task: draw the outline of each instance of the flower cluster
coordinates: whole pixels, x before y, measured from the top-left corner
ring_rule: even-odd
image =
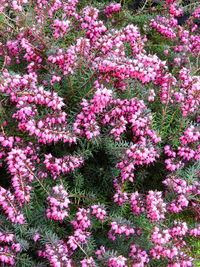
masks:
[[[91,233],[86,231],[86,229],[91,226],[91,222],[88,217],[90,211],[89,209],[79,208],[79,210],[76,214],[76,216],[77,220],[73,221],[71,221],[71,223],[75,229],[74,234],[73,236],[68,236],[68,242],[67,242],[72,250],[76,250],[79,245],[80,248],[80,244],[83,243],[87,243],[87,239],[90,234]]]
[[[105,13],[107,17],[112,17],[112,13],[116,13],[116,12],[120,11],[121,7],[121,4],[114,4],[112,3],[106,7],[104,11],[104,13]]]
[[[160,259],[161,256],[169,261],[168,262],[168,266],[176,266],[177,264],[185,266],[192,266],[191,262],[192,258],[182,252],[181,249],[182,248],[186,246],[186,244],[183,238],[187,233],[188,231],[187,224],[174,221],[174,225],[171,229],[161,230],[157,227],[154,228],[154,231],[151,237],[152,241],[154,244],[154,248],[151,249],[150,253],[154,259],[155,258]],[[177,244],[174,247],[173,244]],[[172,245],[169,244],[171,243]]]
[[[24,202],[24,201],[28,202],[30,198],[31,184],[34,178],[34,174],[35,168],[33,161],[39,162],[39,159],[34,154],[33,147],[29,146],[25,148],[27,149],[12,148],[10,152],[8,152],[7,162],[9,171],[12,176],[12,185],[15,191],[15,196],[20,205],[21,206]]]
[[[11,233],[4,231],[5,232],[0,232],[0,240],[1,244],[0,251],[0,262],[2,262],[3,266],[5,262],[5,264],[14,265],[15,263],[15,253],[20,251],[21,247],[20,248],[20,243],[16,243],[14,239],[15,235]]]
[[[155,29],[166,38],[172,39],[176,38],[176,33],[175,33],[173,28],[177,25],[177,20],[175,20],[172,16],[171,19],[166,19],[166,17],[163,17],[157,16],[156,19],[152,19],[150,25],[152,27]]]
[[[0,169],[3,175],[0,184],[0,261],[2,265],[31,266],[47,265],[55,267],[76,266],[90,267],[95,266],[125,267],[129,266],[142,267],[149,265],[173,267],[195,265],[198,257],[193,250],[197,247],[200,234],[200,168],[199,164],[200,156],[200,75],[200,38],[198,23],[200,16],[200,8],[198,4],[190,5],[191,10],[186,21],[182,22],[185,10],[185,1],[163,0],[159,4],[146,1],[134,16],[119,3],[100,3],[84,5],[84,1],[72,0],[16,0],[0,0],[1,41],[0,51]],[[100,249],[95,249],[100,243]]]
[[[39,250],[38,252],[38,256],[44,258],[46,258],[49,262],[51,267],[52,266],[65,266],[70,267],[74,266],[71,263],[71,259],[69,259],[69,250],[67,246],[64,242],[63,240],[58,240],[60,241],[50,244],[52,245],[47,244],[45,245],[45,249],[43,250]]]
[[[200,217],[200,209],[198,203],[199,196],[200,192],[200,184],[198,181],[194,181],[193,184],[188,183],[184,180],[177,177],[171,176],[173,177],[169,177],[165,180],[162,182],[169,188],[167,189],[175,193],[176,195],[175,199],[171,201],[167,208],[168,209],[173,213],[177,213],[188,207],[191,204],[194,210],[196,217],[196,219]]]
[[[44,164],[47,170],[49,170],[53,179],[56,179],[62,173],[67,173],[71,171],[74,171],[74,169],[82,165],[83,163],[83,159],[80,155],[80,157],[76,156],[65,156],[62,158],[56,158],[54,157],[50,154],[46,155],[44,155],[45,157]]]
[[[20,223],[18,224],[23,224],[24,220],[24,216],[23,215],[19,210],[18,205],[17,207],[16,201],[14,197],[9,190],[6,190],[2,187],[0,187],[0,203],[1,207],[7,215],[11,222],[15,224]]]
[[[115,236],[116,234],[120,235],[125,234],[125,236],[129,236],[130,234],[134,234],[135,232],[135,230],[131,227],[133,226],[127,225],[124,223],[119,223],[114,221],[110,223],[111,227],[110,232],[109,230],[108,237],[110,238],[114,241],[116,237]]]
[[[193,76],[195,77],[190,76],[188,70],[187,70],[184,68],[182,68],[179,73],[179,78],[181,81],[181,88],[178,92],[174,93],[174,97],[179,104],[180,102],[182,112],[182,116],[187,116],[187,114],[192,113],[196,112],[195,111],[198,107],[200,103],[200,89],[199,91],[200,78],[197,76]]]
[[[76,60],[77,58],[76,53],[75,46],[70,46],[67,50],[67,51],[62,50],[64,49],[58,49],[60,50],[56,51],[55,55],[53,54],[48,57],[48,61],[52,63],[59,68],[63,75],[72,74],[74,73],[74,69],[75,69],[77,65]]]
[[[146,266],[144,264],[149,262],[149,258],[147,253],[145,252],[147,251],[143,251],[135,245],[131,245],[131,247],[130,245],[131,251],[129,255],[133,260],[133,263],[135,267],[142,267]]]
[[[129,203],[131,204],[132,212],[134,215],[138,215],[140,212],[144,212],[145,211],[144,204],[142,200],[140,195],[139,194],[137,190],[136,192],[132,193],[130,197]]]
[[[37,77],[35,74],[23,75],[25,76],[16,75],[12,76],[5,72],[4,75],[3,84],[1,87],[2,94],[3,93],[9,94],[11,102],[15,103],[16,107],[16,112],[13,113],[12,117],[18,121],[18,129],[22,131],[28,131],[30,135],[35,135],[39,142],[44,143],[58,142],[60,140],[71,143],[76,142],[76,138],[74,134],[70,132],[69,128],[66,122],[66,113],[61,111],[61,108],[65,105],[62,98],[58,96],[58,94],[54,92],[53,93],[44,89],[43,87],[37,87]],[[50,110],[51,114],[49,114],[44,118],[34,120],[34,118],[38,113],[39,106],[46,106],[46,108]],[[28,85],[29,89],[24,92],[23,91]]]
[[[133,214],[137,215],[141,213],[146,213],[146,217],[150,219],[151,221],[152,222],[161,220],[165,218],[165,214],[167,210],[167,206],[162,197],[162,192],[149,191],[147,195],[146,196],[146,202],[138,192],[137,190],[136,192],[132,193],[129,197],[126,195],[125,201],[130,204],[131,209]]]
[[[28,62],[30,61],[37,62],[40,66],[40,64],[42,61],[42,59],[39,54],[33,46],[34,45],[30,44],[28,40],[24,38],[21,40],[21,44],[22,48],[26,50],[26,52],[24,56],[24,57]]]
[[[69,20],[64,21],[60,21],[56,19],[57,20],[54,20],[53,24],[54,32],[53,36],[57,39],[57,38],[62,37],[65,35],[67,29],[69,28],[70,22]]]
[[[88,266],[92,267],[96,265],[96,264],[93,258],[91,256],[90,258],[86,258],[81,261],[80,262],[82,267],[90,267]]]
[[[111,267],[119,266],[120,267],[125,267],[126,265],[126,261],[127,259],[123,256],[121,255],[117,257],[113,257],[109,258],[109,260],[107,262],[108,266]]]
[[[106,211],[98,205],[93,205],[91,206],[92,210],[92,214],[93,214],[97,217],[95,218],[100,218],[98,219],[103,220],[104,216],[106,216]]]
[[[67,191],[64,189],[62,185],[58,185],[52,188],[52,193],[51,195],[47,197],[47,201],[51,207],[46,210],[46,217],[55,220],[62,221],[66,218],[64,217],[68,217],[68,207],[70,202]]]
[[[90,105],[87,101],[87,100],[83,99],[82,104],[81,102],[82,109],[81,113],[78,114],[75,123],[73,124],[73,128],[76,133],[81,135],[85,135],[87,139],[90,139],[100,134],[99,129],[99,127],[96,120],[96,114],[98,114],[103,111],[103,110],[108,104],[111,99],[112,93],[112,91],[105,88],[97,83],[95,87],[101,87],[96,90],[93,99],[90,100]]]
[[[133,171],[135,168],[135,166],[139,165],[148,164],[154,162],[159,156],[158,152],[157,151],[154,147],[145,143],[143,144],[136,144],[132,145],[129,149],[126,150],[125,154],[122,158],[122,162],[117,163],[116,167],[121,169],[121,173],[122,181],[123,182],[127,179],[133,182],[133,179],[134,175]]]

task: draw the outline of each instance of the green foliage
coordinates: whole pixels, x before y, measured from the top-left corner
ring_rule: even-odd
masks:
[[[21,210],[25,218],[24,224],[13,226],[4,215],[0,215],[0,225],[4,225],[6,230],[15,232],[17,242],[21,243],[22,251],[19,258],[15,256],[15,267],[35,266],[40,267],[49,266],[46,260],[38,261],[37,251],[47,245],[58,244],[61,239],[65,240],[73,231],[71,221],[76,219],[75,214],[79,208],[90,208],[94,203],[102,206],[107,212],[107,216],[101,221],[96,219],[94,215],[90,215],[91,225],[90,229],[91,233],[87,240],[87,244],[81,244],[73,255],[73,266],[79,266],[81,259],[88,255],[92,255],[102,244],[109,248],[103,256],[103,260],[97,259],[98,266],[105,266],[105,261],[111,257],[119,256],[119,252],[128,257],[130,245],[137,243],[142,250],[149,251],[152,247],[151,236],[154,226],[167,227],[172,225],[174,220],[186,221],[190,227],[195,227],[194,214],[190,211],[186,210],[177,214],[168,214],[164,224],[157,222],[151,222],[143,212],[136,216],[131,214],[130,203],[125,202],[120,207],[112,201],[114,196],[113,179],[120,177],[120,169],[115,167],[126,151],[134,142],[129,124],[126,131],[117,142],[110,134],[111,126],[106,127],[102,125],[100,130],[102,135],[86,141],[82,136],[77,137],[77,143],[71,145],[59,142],[45,145],[39,144],[41,155],[50,153],[57,158],[61,158],[66,155],[82,156],[85,164],[71,172],[62,174],[55,180],[51,178],[48,172],[46,178],[35,177],[31,185],[34,189],[30,194],[30,201],[22,206]],[[160,89],[153,82],[142,84],[138,79],[125,79],[126,87],[124,91],[117,90],[113,85],[114,79],[110,79],[108,84],[102,78],[102,83],[109,89],[113,91],[113,96],[120,99],[130,99],[136,97],[144,102],[147,107],[143,113],[152,115],[150,126],[161,138],[161,142],[155,145],[160,157],[155,163],[135,167],[134,185],[127,180],[124,184],[123,190],[129,194],[138,190],[144,200],[149,190],[165,192],[166,188],[162,183],[169,173],[165,166],[166,156],[163,151],[163,147],[168,144],[175,148],[180,145],[180,137],[186,127],[190,126],[198,112],[183,119],[179,105],[174,103],[160,104]],[[48,83],[44,89],[56,93],[63,98],[66,105],[63,109],[67,114],[67,124],[71,125],[82,108],[80,104],[83,98],[89,102],[93,95],[95,89],[94,84],[98,74],[92,66],[88,65],[88,57],[80,56],[73,74],[63,76],[61,70],[47,61],[48,55],[57,54],[59,47],[66,51],[70,45],[74,45],[77,38],[84,36],[85,31],[80,32],[80,22],[72,20],[74,28],[61,39],[52,39],[53,30],[51,20],[47,20],[43,29],[43,35],[37,40],[33,38],[33,44],[44,46],[42,50],[38,52],[45,62],[38,74],[38,85],[44,80]],[[176,54],[171,49],[174,45],[173,41],[167,40],[149,27],[149,21],[161,12],[163,1],[141,1],[139,7],[140,12],[128,10],[131,0],[119,1],[124,7],[117,16],[116,21],[108,20],[102,12],[106,5],[111,2],[103,1],[88,1],[88,5],[94,4],[101,11],[100,18],[107,24],[107,33],[112,33],[113,28],[118,30],[129,24],[137,25],[140,29],[142,36],[146,35],[148,40],[145,46],[147,54],[156,55],[162,60],[166,60],[169,70],[173,75],[177,75],[179,69],[171,64]],[[52,187],[60,183],[69,194],[70,202],[69,217],[60,222],[47,219],[45,215],[47,204],[46,200]],[[0,110],[0,126],[7,119],[6,135],[21,137],[26,143],[30,142],[37,144],[36,138],[23,131],[17,130],[17,124],[12,116],[15,110],[8,102],[6,94],[5,97],[1,97]],[[107,238],[107,233],[110,229],[110,224],[113,221],[132,227],[136,232],[139,226],[143,229],[141,235],[127,236],[117,236],[115,242]],[[179,168],[175,175],[188,182],[189,184],[199,180],[200,162],[189,161],[184,168]],[[33,11],[30,7],[25,18],[17,28],[13,20],[8,21],[0,12],[0,32],[5,23],[8,23],[13,31],[18,31],[18,27],[29,28],[33,22]],[[200,242],[190,236],[187,241],[191,249],[185,253],[195,258],[196,266],[199,266]],[[20,54],[20,64],[12,63],[7,67],[10,73],[26,73],[27,61]],[[6,188],[10,187],[10,179],[5,162],[1,167],[3,174],[0,185]],[[35,120],[52,114],[42,106],[38,109],[38,113],[34,118]],[[162,267],[168,265],[165,259],[158,260],[152,260],[148,266]],[[62,77],[61,81],[50,85],[52,73]],[[43,169],[42,164],[44,157],[43,155],[36,166],[35,173],[40,173]],[[149,103],[148,96],[151,89],[156,91],[155,101]],[[164,196],[165,200],[169,202],[177,196],[174,191]],[[130,45],[125,43],[125,56],[130,57],[132,52]],[[79,12],[86,5],[85,1],[79,1],[78,6]],[[62,10],[58,10],[53,19],[62,17]],[[0,59],[0,69],[4,69],[4,58],[3,55]],[[40,238],[37,242],[32,241],[35,234],[39,234]],[[197,3],[188,0],[187,5],[195,7]],[[45,44],[51,40],[50,50]],[[162,54],[167,48],[169,52],[167,56]],[[0,41],[5,42],[5,38],[2,34]],[[189,61],[196,62],[192,56]],[[96,57],[101,52],[97,51]],[[96,53],[93,47],[92,52]],[[35,25],[36,30],[39,25]],[[98,122],[102,119],[98,118]]]

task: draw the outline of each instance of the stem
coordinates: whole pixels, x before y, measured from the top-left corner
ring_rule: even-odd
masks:
[[[82,85],[80,89],[84,88],[86,84],[90,81],[96,72],[93,72],[89,79],[87,80],[83,86]]]
[[[18,31],[13,27],[9,24],[5,22],[0,22],[3,24],[4,24],[12,29],[18,33]]]
[[[73,240],[82,251],[87,257],[88,258],[90,258],[86,252],[75,239]]]
[[[16,217],[18,213],[15,207],[10,200],[10,199],[7,195],[7,193],[4,195],[6,199],[9,203],[10,205],[13,209],[16,215]]]
[[[145,10],[138,12],[140,13],[134,13],[130,15],[134,16],[132,17],[139,16],[142,14],[148,13],[150,11],[156,12],[157,11],[161,12],[162,11],[167,11],[167,9],[165,8],[153,8],[150,10]]]
[[[96,87],[96,86],[92,87],[83,97],[84,98],[93,91]]]
[[[163,111],[162,119],[160,129],[159,133],[162,129],[163,123],[165,118],[167,109],[168,103],[167,103]]]
[[[195,75],[200,69],[199,67],[197,70],[196,68],[196,71],[192,74]]]
[[[81,36],[82,33],[83,35],[84,30],[82,30],[78,35],[78,36],[71,41],[68,45],[69,46]]]
[[[149,0],[146,0],[142,8],[141,7],[141,11],[143,11],[148,1]]]
[[[187,117],[183,117],[181,121],[180,125],[178,129],[173,136],[177,135],[180,131],[186,118]]]
[[[13,257],[18,260],[29,263],[29,262],[25,260],[22,258],[20,258],[14,255],[14,254],[3,252],[1,250],[0,254],[8,256]]]
[[[92,92],[96,87],[97,86],[92,87],[83,97],[84,99],[85,97],[86,96]],[[104,76],[100,81],[101,83],[103,80],[107,75],[106,73]]]
[[[25,163],[26,166],[29,171],[34,177],[44,190],[49,196],[49,192],[47,190],[38,178],[30,169],[29,166]]]
[[[199,66],[198,62],[199,63],[200,51],[197,56],[196,65],[197,70],[198,68],[198,64]]]
[[[195,5],[199,6],[198,5],[197,1],[196,3],[192,3],[185,6],[182,8],[184,9],[191,6]]]
[[[70,89],[72,93],[73,97],[74,95],[74,93],[72,85],[71,74],[69,77],[70,85]]]
[[[1,130],[2,128],[3,135],[5,135],[4,129],[2,124],[1,126]],[[0,107],[1,107],[1,106],[0,105]]]
[[[0,11],[0,13],[1,13],[8,19],[16,23],[17,25],[17,21],[12,19],[6,15],[3,11]]]
[[[74,194],[67,196],[70,198],[71,197],[80,198],[84,198],[85,200],[86,196],[82,195]]]
[[[163,110],[162,119],[160,129],[159,133],[162,129],[162,128],[166,114],[168,105],[169,104],[170,94],[170,87],[171,81],[169,81],[168,84],[167,93],[168,93],[167,97],[167,101],[165,106]]]
[[[78,70],[78,74],[79,76],[81,72],[82,60],[82,55],[80,58]]]
[[[60,262],[62,262],[63,264],[60,266],[64,266],[64,263],[62,259],[62,257],[59,253],[56,245],[54,241],[53,240],[52,241],[50,237],[42,233],[38,233],[49,241],[57,256]]]
[[[56,37],[53,37],[51,42],[49,46],[50,48],[52,45],[56,39]]]
[[[128,86],[127,80],[125,80],[125,82],[126,88],[128,92],[130,97],[131,97],[131,94],[129,89]]]
[[[177,110],[175,112],[174,110],[174,114],[173,112],[170,122],[167,124],[166,128],[168,128],[173,120],[175,113],[176,115]]]
[[[59,177],[60,182],[64,189],[64,185],[62,179]]]
[[[0,72],[3,71],[6,65],[6,57],[7,55],[5,53],[4,58],[4,62],[2,67],[0,71]]]

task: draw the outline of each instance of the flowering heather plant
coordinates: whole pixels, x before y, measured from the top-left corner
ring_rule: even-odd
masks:
[[[200,266],[200,62],[200,30],[198,22],[200,18],[200,6],[197,2],[184,5],[184,1],[167,0],[163,1],[145,1],[138,11],[127,10],[126,1],[107,3],[86,2],[81,0],[0,0],[0,170],[2,174],[0,184],[0,266],[36,266],[72,267],[79,266],[142,267],[146,266],[175,267]],[[184,23],[180,23],[180,19],[187,11],[188,17]]]

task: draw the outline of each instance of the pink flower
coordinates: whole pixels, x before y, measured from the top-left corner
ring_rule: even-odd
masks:
[[[35,234],[33,238],[34,242],[38,242],[36,241],[41,237],[37,234]]]

